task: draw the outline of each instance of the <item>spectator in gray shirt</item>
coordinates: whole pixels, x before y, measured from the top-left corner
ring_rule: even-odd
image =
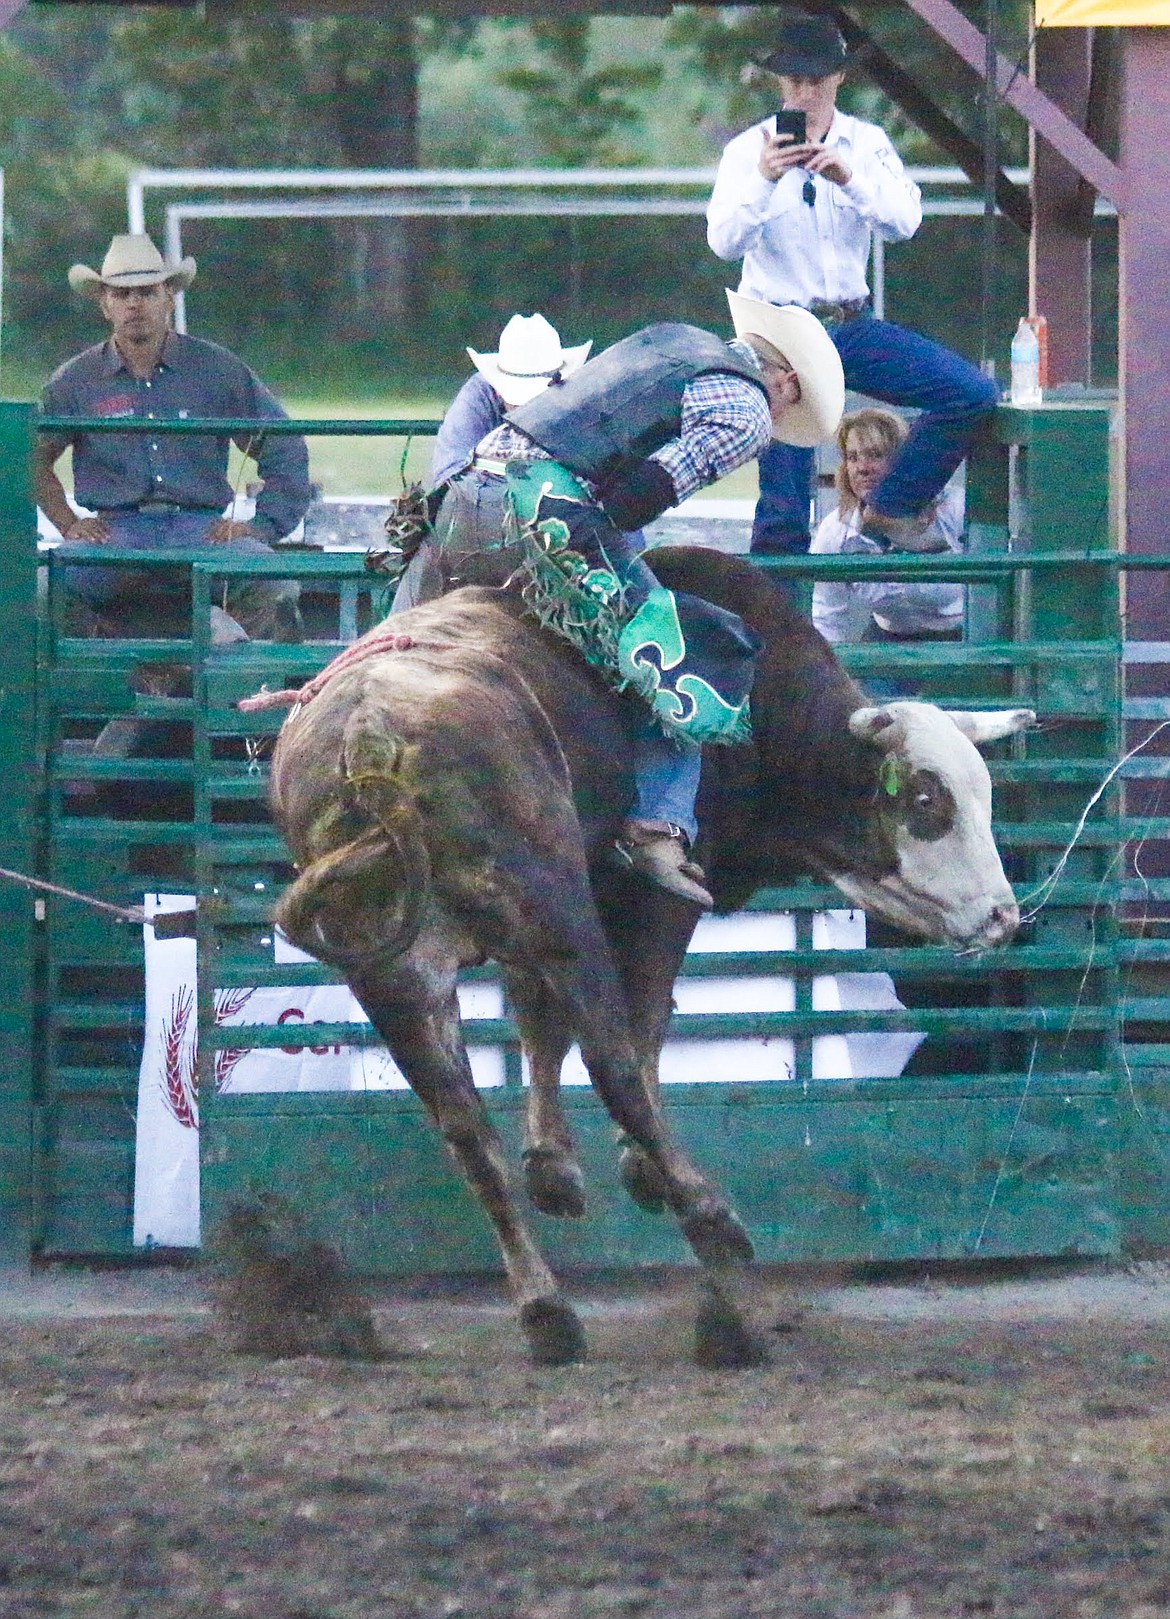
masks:
[[[223,515],[235,493],[227,478],[229,435],[82,433],[40,436],[36,459],[37,502],[67,543],[189,551],[194,559],[219,546],[261,555],[300,521],[311,499],[306,442],[300,436],[232,434],[239,449],[255,458],[263,482],[254,517],[245,523]],[[60,366],[43,391],[43,405],[47,415],[113,418],[285,418],[284,410],[249,368],[226,348],[172,330],[175,292],[190,285],[196,271],[194,259],[170,265],[146,235],[115,236],[99,272],[77,264],[68,273],[73,289],[96,299],[111,329],[110,337]],[[236,582],[220,598],[217,639],[239,638],[244,631],[259,638],[292,641],[302,637],[296,582],[266,579]],[[122,623],[147,592],[153,608],[188,600],[186,579],[175,573],[78,565],[65,571],[69,589],[100,614]],[[75,499],[95,515],[77,516],[54,469],[61,455],[72,446]]]

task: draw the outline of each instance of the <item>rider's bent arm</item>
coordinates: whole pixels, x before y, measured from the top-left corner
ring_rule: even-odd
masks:
[[[707,212],[707,238],[712,251],[725,260],[738,260],[755,246],[761,230],[770,215],[783,200],[774,183],[760,173],[758,165],[766,131],[762,125],[745,131],[730,142],[722,157]]]
[[[688,383],[684,392],[680,436],[659,448],[651,457],[668,471],[680,502],[760,455],[772,438],[772,423],[768,402],[762,390],[742,378],[726,373],[713,373],[699,377]]]
[[[307,445],[303,436],[287,434],[273,434],[260,436],[238,435],[235,441],[243,453],[254,455],[263,487],[257,499],[255,514],[249,526],[263,540],[272,541],[290,533],[303,518],[312,498]],[[286,413],[271,392],[249,368],[239,361],[240,374],[236,381],[237,400],[232,412],[243,416],[281,420],[287,419]]]

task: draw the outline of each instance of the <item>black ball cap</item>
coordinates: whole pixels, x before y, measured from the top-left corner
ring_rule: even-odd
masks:
[[[843,35],[833,20],[826,16],[794,11],[782,11],[779,16],[779,36],[776,47],[758,64],[772,73],[808,77],[822,77],[841,71],[845,66],[848,53]]]

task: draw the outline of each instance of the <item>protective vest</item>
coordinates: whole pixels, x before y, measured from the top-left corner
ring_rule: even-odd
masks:
[[[741,377],[768,395],[759,374],[714,334],[683,323],[657,323],[611,345],[561,383],[553,383],[536,398],[508,412],[505,418],[571,471],[600,485],[620,481],[623,468],[635,465],[681,433],[682,397],[687,383],[700,376],[718,372]]]

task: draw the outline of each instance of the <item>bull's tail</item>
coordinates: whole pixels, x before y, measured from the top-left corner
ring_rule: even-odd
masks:
[[[351,799],[374,823],[355,838],[314,860],[280,899],[275,920],[290,940],[310,953],[342,966],[373,958],[392,959],[408,950],[420,931],[431,887],[431,864],[422,821],[405,769],[408,747],[377,711],[363,703],[357,707],[344,728],[340,774]]]

